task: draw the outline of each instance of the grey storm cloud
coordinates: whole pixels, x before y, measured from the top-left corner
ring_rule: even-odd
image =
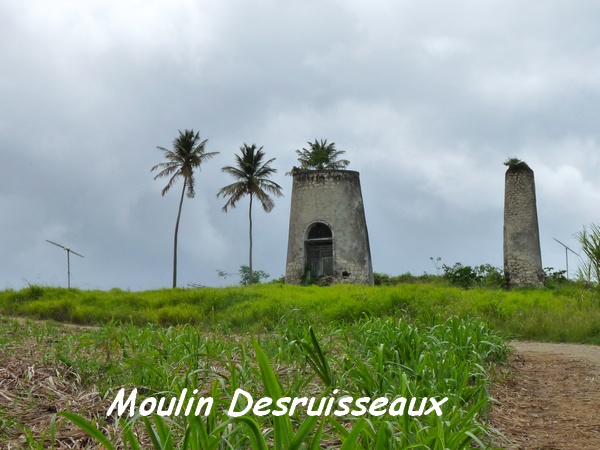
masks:
[[[586,224],[599,221],[596,205],[600,200],[599,163],[600,32],[596,22],[600,5],[589,1],[478,2],[340,1],[177,1],[167,2],[94,0],[86,2],[26,0],[0,3],[0,145],[3,157],[0,166],[0,283],[6,288],[35,284],[66,285],[66,256],[44,239],[66,244],[87,257],[73,262],[72,285],[83,288],[148,289],[169,286],[178,187],[161,198],[162,180],[154,181],[149,169],[163,158],[156,146],[169,147],[179,130],[194,128],[208,141],[206,150],[221,152],[197,173],[197,197],[184,202],[180,232],[179,284],[223,285],[236,281],[217,277],[217,270],[235,272],[247,259],[247,204],[223,214],[216,191],[230,181],[219,169],[231,163],[242,143],[261,145],[279,171],[273,179],[285,188],[272,213],[255,212],[255,266],[278,278],[284,272],[292,178],[284,175],[296,162],[294,150],[317,138],[335,142],[361,176],[374,270],[391,274],[435,272],[430,257],[441,257],[443,263],[502,265],[503,160],[515,156],[528,162],[536,174],[543,266],[564,268],[564,251],[552,237],[577,248],[573,235]]]

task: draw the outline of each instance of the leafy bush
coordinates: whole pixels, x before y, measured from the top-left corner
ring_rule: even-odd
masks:
[[[545,267],[544,270],[546,279],[545,284],[546,288],[554,289],[571,282],[565,275],[567,270],[555,270],[551,267]]]
[[[252,270],[252,281],[250,278],[250,270],[248,265],[241,265],[239,270],[237,274],[233,273],[229,273],[222,270],[217,270],[218,276],[225,279],[229,276],[240,276],[239,284],[243,286],[247,286],[253,284],[260,284],[262,280],[266,280],[271,276],[263,270]]]
[[[252,281],[250,278],[250,271],[249,266],[245,265],[241,265],[239,271],[240,281],[240,285],[244,286],[252,284],[257,284],[261,283],[261,280],[266,280],[271,276],[263,270],[253,270],[252,275]]]
[[[467,289],[477,286],[495,287],[500,288],[505,286],[505,279],[501,270],[488,264],[485,264],[473,267],[469,266],[464,266],[460,263],[455,263],[452,267],[443,264],[444,273],[443,277],[448,280],[451,285],[461,287]]]
[[[399,284],[414,283],[434,283],[438,282],[442,278],[440,276],[425,273],[421,275],[414,275],[409,272],[395,276],[391,276],[387,274],[374,272],[374,286],[394,286]]]
[[[511,157],[504,162],[505,163],[503,164],[511,169],[518,170],[525,170],[530,169],[528,165],[523,161],[515,157]]]

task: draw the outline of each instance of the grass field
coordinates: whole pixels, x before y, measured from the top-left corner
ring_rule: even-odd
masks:
[[[308,324],[351,323],[363,317],[380,317],[401,316],[411,319],[420,319],[433,316],[444,318],[452,316],[475,318],[489,324],[491,328],[507,336],[528,339],[600,344],[600,296],[597,290],[586,289],[573,283],[554,289],[509,291],[489,288],[460,289],[437,282],[374,287],[341,285],[324,288],[269,284],[240,287],[163,290],[136,292],[118,290],[96,291],[33,286],[19,291],[8,290],[0,291],[0,314],[58,321],[84,325],[96,325],[111,322],[139,325],[154,324],[165,326],[184,324],[196,325],[205,330],[224,332],[262,331],[271,329],[286,321]]]
[[[490,403],[487,389],[494,375],[494,366],[507,357],[506,339],[512,337],[577,342],[600,343],[600,304],[597,292],[572,284],[553,290],[508,291],[485,288],[465,290],[438,283],[416,283],[385,287],[339,286],[323,288],[269,284],[240,288],[162,290],[141,292],[113,290],[107,292],[32,286],[21,291],[0,291],[0,339],[0,398],[11,400],[0,404],[0,448],[100,448],[164,448],[191,449],[300,448],[411,448],[434,449],[476,447],[489,448],[501,440],[485,422]],[[302,406],[293,414],[255,414],[253,410],[240,417],[230,417],[226,412],[238,387],[255,398],[303,397],[336,401],[342,396],[394,399],[448,398],[442,406],[443,414],[409,415],[408,408],[401,414],[310,414]],[[105,416],[120,387],[128,393],[137,387],[140,400],[152,397],[178,398],[187,391],[215,400],[209,416],[141,416]],[[84,326],[58,325],[54,320]]]

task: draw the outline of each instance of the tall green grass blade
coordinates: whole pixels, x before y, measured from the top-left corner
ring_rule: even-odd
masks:
[[[487,447],[479,438],[470,431],[465,431],[465,434],[471,439],[482,449],[486,449]]]
[[[54,414],[51,419],[50,426],[50,436],[51,450],[54,450],[55,446],[56,432],[56,414]]]
[[[352,450],[358,448],[358,439],[360,435],[364,429],[367,425],[367,421],[363,418],[362,418],[357,421],[348,435],[344,438],[342,446],[341,445],[340,450]]]
[[[255,341],[253,345],[259,365],[262,379],[267,394],[274,402],[283,397],[277,376],[271,367],[268,358],[257,342]],[[284,450],[288,448],[291,442],[293,433],[290,419],[288,415],[273,416],[275,439],[274,448]]]
[[[233,418],[230,420],[234,423],[240,422],[247,427],[250,431],[248,438],[250,439],[251,445],[252,450],[269,450],[267,444],[259,426],[256,421],[246,415],[241,417]]]
[[[310,433],[314,428],[316,424],[319,419],[319,416],[307,416],[307,417],[302,424],[294,436],[292,440],[286,450],[299,450],[302,446]]]
[[[312,439],[308,447],[309,449],[310,450],[321,450],[321,445],[320,445],[324,427],[326,422],[325,418],[323,418]]]
[[[163,444],[161,440],[160,436],[157,431],[152,425],[148,417],[143,417],[142,419],[146,428],[148,434],[151,441],[153,445],[154,450],[168,450]]]
[[[84,418],[78,415],[71,413],[65,412],[61,412],[57,415],[64,417],[73,423],[80,428],[108,450],[113,450],[115,448],[105,435],[98,429]]]
[[[208,434],[202,420],[195,416],[189,419],[183,441],[183,449],[190,450],[209,449],[210,447]]]
[[[313,368],[319,375],[326,386],[333,387],[334,381],[333,375],[328,361],[323,352],[316,336],[311,325],[309,328],[309,332],[313,348],[313,352],[312,352],[315,356],[313,359]]]
[[[339,422],[333,418],[332,417],[328,417],[327,419],[332,429],[336,431],[342,441],[349,435],[349,431]]]
[[[123,428],[123,432],[124,442],[129,445],[130,450],[141,450],[140,444],[138,439],[131,428],[131,424],[127,423],[123,420],[121,420],[121,424]]]
[[[160,416],[155,414],[153,417],[154,422],[164,450],[170,450],[174,449],[174,445],[171,431],[164,420]]]
[[[310,343],[308,343],[303,340],[295,342],[302,350],[306,357],[308,363],[317,375],[327,387],[333,387],[334,383],[334,377],[328,361],[323,352],[311,325],[309,328],[309,333]]]
[[[375,450],[390,450],[390,448],[395,448],[395,445],[392,444],[393,437],[387,422],[383,422],[380,426],[378,432],[376,436],[375,446]]]

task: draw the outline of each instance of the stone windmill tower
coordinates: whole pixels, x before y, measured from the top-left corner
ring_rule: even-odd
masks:
[[[292,171],[293,179],[285,283],[300,284],[309,280],[325,279],[328,284],[346,283],[373,284],[373,273],[368,234],[359,176],[357,171],[340,170],[350,163],[346,160],[335,160],[344,151],[335,151],[334,144],[327,145],[327,141],[309,143],[310,149],[297,150],[303,167]]]
[[[527,164],[513,157],[504,164],[508,166],[505,176],[504,236],[504,271],[509,287],[543,287],[545,282],[545,276],[542,265],[535,188],[534,172]]]

